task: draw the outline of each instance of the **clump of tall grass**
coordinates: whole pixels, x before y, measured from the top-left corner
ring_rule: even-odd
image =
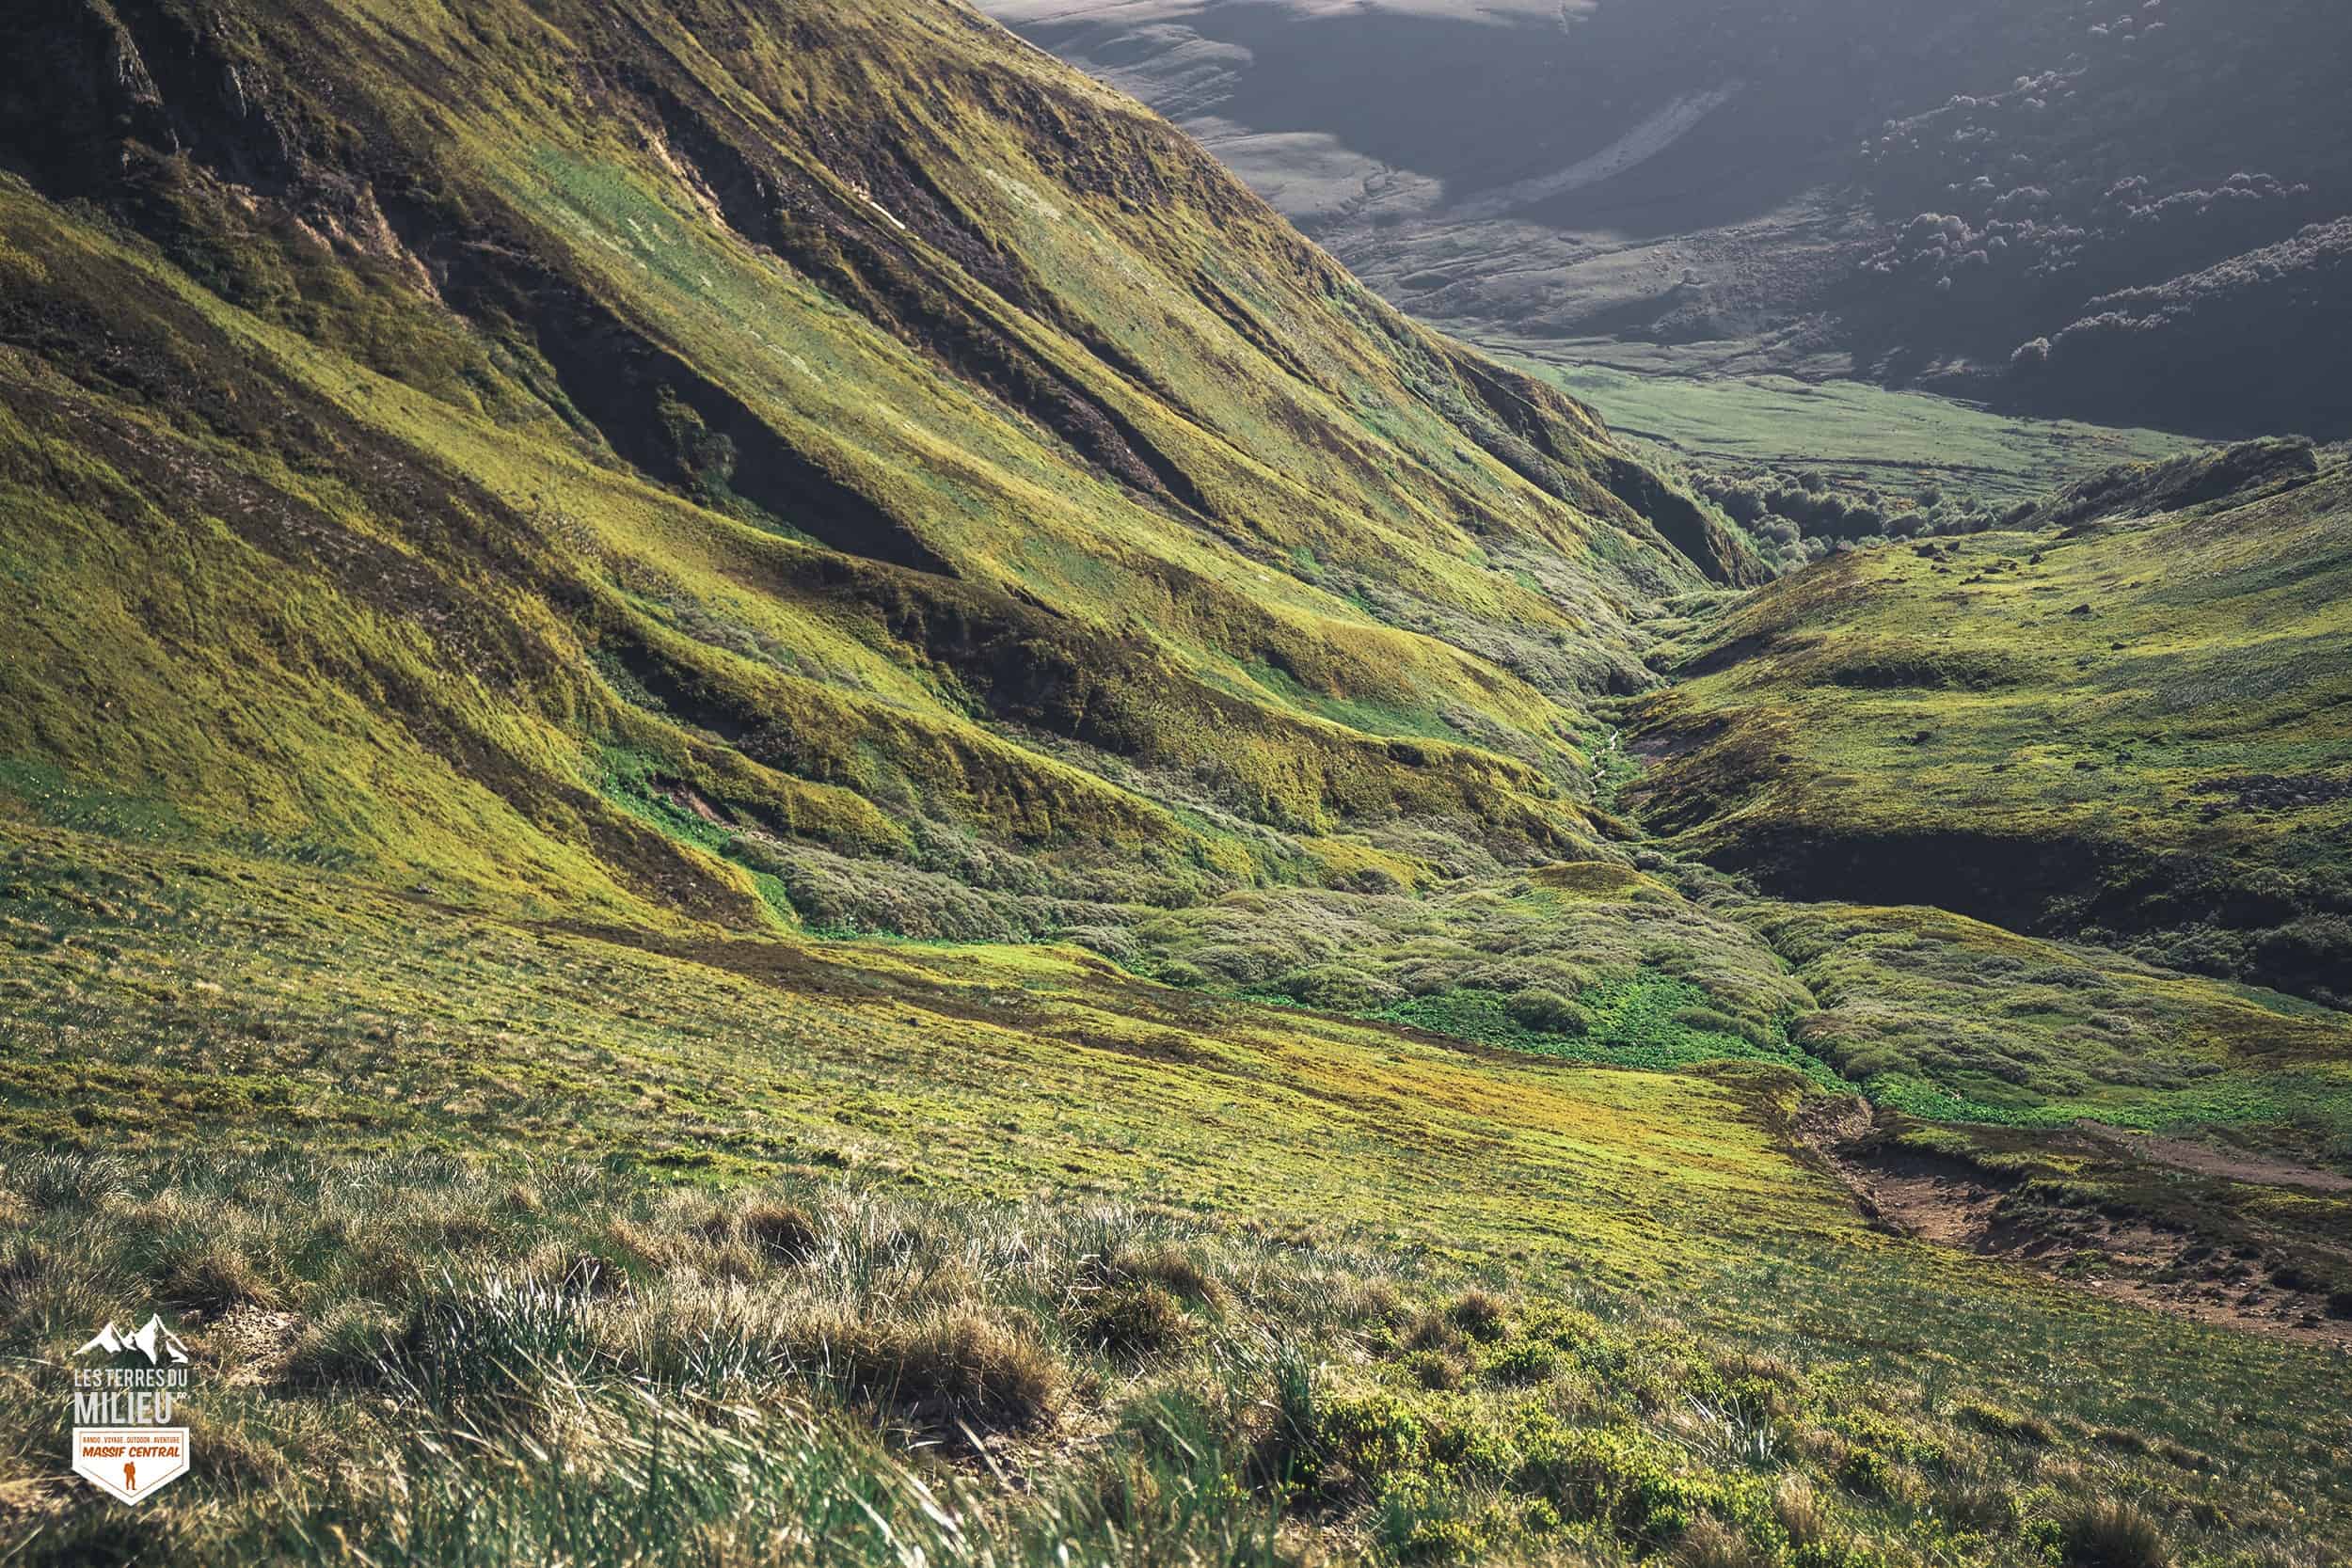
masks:
[[[2086,1497],[2070,1505],[2058,1520],[2060,1547],[2068,1568],[2166,1568],[2171,1559],[2170,1548],[2157,1521],[2134,1502],[2111,1497]]]

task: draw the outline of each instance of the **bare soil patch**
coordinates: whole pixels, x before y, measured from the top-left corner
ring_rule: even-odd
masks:
[[[2137,1158],[2170,1167],[2248,1182],[2328,1193],[2352,1192],[2352,1178],[2298,1163],[2184,1140],[2086,1126],[2083,1131]]]
[[[2030,1268],[2083,1291],[2236,1329],[2352,1351],[2352,1320],[2330,1316],[2325,1295],[2282,1283],[2265,1269],[2258,1248],[2216,1246],[2188,1232],[2095,1211],[2053,1212],[2020,1200],[2014,1185],[1966,1162],[1888,1146],[1878,1122],[1857,1102],[1811,1114],[1799,1124],[1799,1135],[1852,1193],[1863,1212],[1895,1234]],[[2177,1140],[2150,1140],[2100,1129],[2099,1137],[2122,1151],[2206,1174],[2263,1184],[2294,1185],[2342,1179],[2290,1164],[2237,1155]]]

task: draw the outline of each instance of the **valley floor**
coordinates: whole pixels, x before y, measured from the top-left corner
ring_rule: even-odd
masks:
[[[1858,482],[1891,487],[1951,486],[2006,506],[2119,465],[2165,459],[2196,449],[2197,441],[2164,432],[2000,414],[1933,393],[1883,388],[1864,381],[1799,379],[1769,374],[1716,374],[1697,370],[1673,350],[1595,342],[1572,345],[1515,342],[1490,332],[1482,340],[1490,350],[1513,356],[1597,408],[1619,432],[1658,444],[1676,455],[1706,463],[1762,465],[1787,472],[1814,467]]]

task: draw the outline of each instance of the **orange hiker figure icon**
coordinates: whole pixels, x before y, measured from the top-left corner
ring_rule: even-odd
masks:
[[[125,1491],[135,1491],[135,1462],[126,1462],[124,1466]]]

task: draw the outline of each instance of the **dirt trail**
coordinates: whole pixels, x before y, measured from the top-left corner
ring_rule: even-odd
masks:
[[[2098,1214],[2071,1215],[2064,1235],[2021,1222],[2007,1202],[2009,1190],[1964,1162],[1874,1146],[1872,1116],[1859,1101],[1813,1114],[1799,1129],[1802,1139],[1854,1194],[1864,1212],[1896,1234],[2028,1267],[2075,1289],[2230,1328],[2352,1352],[2352,1320],[2331,1317],[2322,1297],[2265,1276],[2250,1251],[2231,1252],[2198,1244],[2196,1238],[2133,1219]],[[2246,1172],[2278,1167],[2280,1183],[2307,1185],[2330,1174],[2161,1139],[2162,1151],[2146,1148],[2147,1139],[2101,1132],[2122,1150],[2192,1170],[2246,1180],[2265,1180]]]
[[[2301,1188],[2323,1193],[2352,1192],[2352,1178],[2296,1163],[2146,1133],[2126,1132],[2084,1123],[2080,1130],[2136,1158],[2192,1172],[2258,1184]]]

